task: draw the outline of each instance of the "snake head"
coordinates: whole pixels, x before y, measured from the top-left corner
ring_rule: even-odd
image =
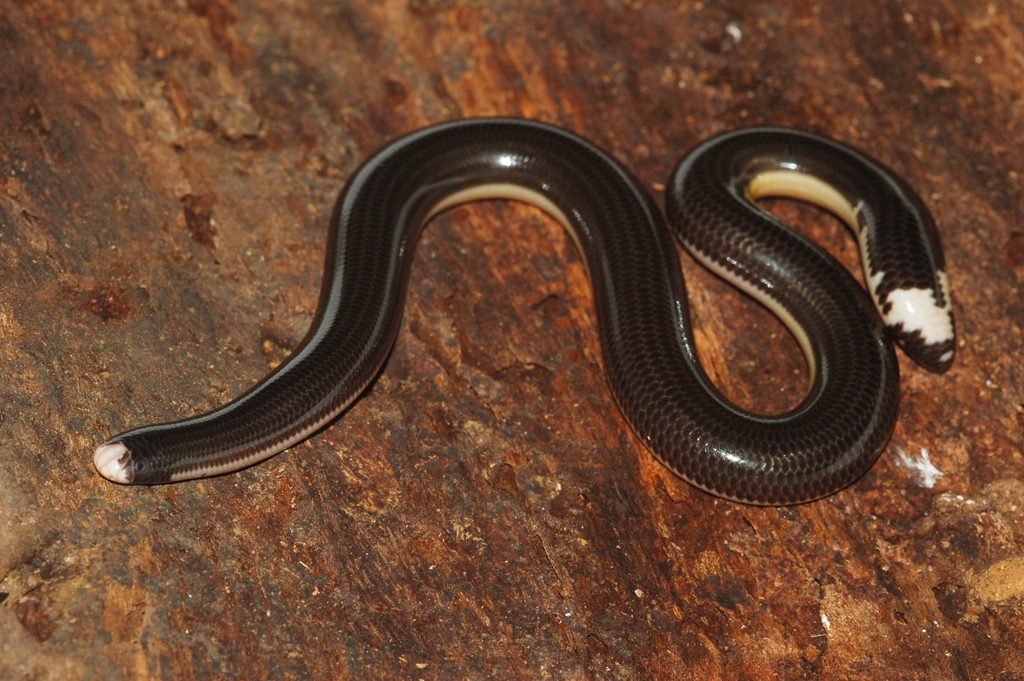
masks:
[[[104,443],[96,448],[94,455],[94,466],[103,477],[113,482],[123,484],[131,484],[134,480],[136,471],[132,459],[131,452],[123,442],[115,440]]]

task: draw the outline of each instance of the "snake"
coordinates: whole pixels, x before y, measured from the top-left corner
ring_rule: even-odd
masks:
[[[582,257],[591,283],[603,367],[612,396],[637,438],[672,472],[695,487],[723,499],[754,505],[790,505],[824,498],[855,482],[874,464],[892,436],[899,405],[899,368],[893,341],[921,367],[940,374],[950,368],[956,350],[952,303],[938,228],[924,202],[903,178],[866,154],[829,138],[788,128],[758,127],[725,132],[698,144],[677,163],[665,186],[665,212],[640,180],[608,151],[564,129],[529,120],[482,118],[436,124],[400,137],[369,158],[351,175],[337,199],[328,228],[319,300],[307,334],[286,360],[236,399],[207,413],[167,423],[139,427],[112,437],[94,450],[94,467],[105,479],[122,484],[157,484],[220,475],[253,465],[310,437],[345,411],[382,369],[398,334],[416,246],[425,225],[438,214],[460,204],[485,199],[510,199],[534,204],[564,226]],[[810,385],[801,403],[783,415],[760,415],[732,404],[714,384],[698,359],[676,238],[697,261],[768,308],[793,334],[806,360]],[[817,244],[781,223],[759,200],[779,196],[812,203],[837,216],[856,236],[866,286]]]

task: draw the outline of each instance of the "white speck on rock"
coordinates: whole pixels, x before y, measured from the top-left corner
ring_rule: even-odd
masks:
[[[943,477],[943,473],[931,463],[928,451],[922,447],[920,457],[915,457],[897,446],[895,464],[906,472],[911,481],[921,487],[929,489],[933,488],[937,481]]]

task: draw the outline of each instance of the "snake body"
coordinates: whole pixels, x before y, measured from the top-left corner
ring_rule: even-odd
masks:
[[[619,408],[638,437],[669,469],[698,488],[727,499],[756,504],[792,504],[827,496],[853,482],[873,464],[891,436],[898,410],[898,368],[891,337],[922,366],[941,373],[953,360],[954,335],[950,296],[937,231],[928,210],[903,180],[866,155],[825,138],[782,128],[756,128],[727,133],[698,145],[674,170],[665,192],[668,223],[647,189],[613,157],[585,139],[550,125],[513,119],[473,119],[431,126],[395,141],[373,156],[352,176],[339,197],[330,224],[319,304],[307,335],[289,358],[248,391],[220,409],[181,421],[135,428],[98,446],[93,461],[102,476],[119,483],[150,484],[223,474],[261,461],[305,439],[343,412],[381,369],[398,333],[414,251],[425,223],[451,206],[478,199],[507,198],[533,202],[563,224],[575,240],[591,277],[604,369]],[[693,257],[776,312],[797,338],[811,370],[808,396],[791,413],[769,417],[754,415],[727,402],[698,363],[678,256],[668,224]],[[819,203],[847,223],[858,237],[869,292],[821,248],[783,226],[754,202],[771,194]]]

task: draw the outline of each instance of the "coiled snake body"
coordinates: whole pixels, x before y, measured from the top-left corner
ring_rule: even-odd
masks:
[[[954,331],[949,290],[936,228],[921,200],[900,178],[860,152],[818,136],[781,128],[755,128],[728,133],[702,143],[678,164],[665,191],[668,222],[694,258],[769,307],[794,332],[812,373],[809,395],[790,413],[772,417],[753,415],[725,401],[697,361],[677,253],[661,210],[636,178],[610,155],[580,137],[549,125],[512,119],[474,119],[436,125],[398,139],[366,162],[349,181],[338,200],[330,225],[319,305],[306,338],[287,360],[236,400],[209,413],[173,423],[141,427],[118,435],[96,448],[95,468],[112,482],[146,484],[223,474],[263,460],[303,440],[340,414],[367,386],[387,358],[399,328],[414,250],[423,226],[436,214],[456,204],[490,197],[526,200],[550,213],[572,234],[586,264],[593,288],[604,369],[619,407],[637,436],[666,466],[691,484],[720,497],[753,504],[792,504],[823,497],[853,482],[872,465],[890,438],[898,408],[898,370],[890,335],[922,366],[942,373],[954,359]],[[784,227],[755,204],[757,197],[785,195],[819,204],[846,222],[858,237],[869,292],[819,247]]]

